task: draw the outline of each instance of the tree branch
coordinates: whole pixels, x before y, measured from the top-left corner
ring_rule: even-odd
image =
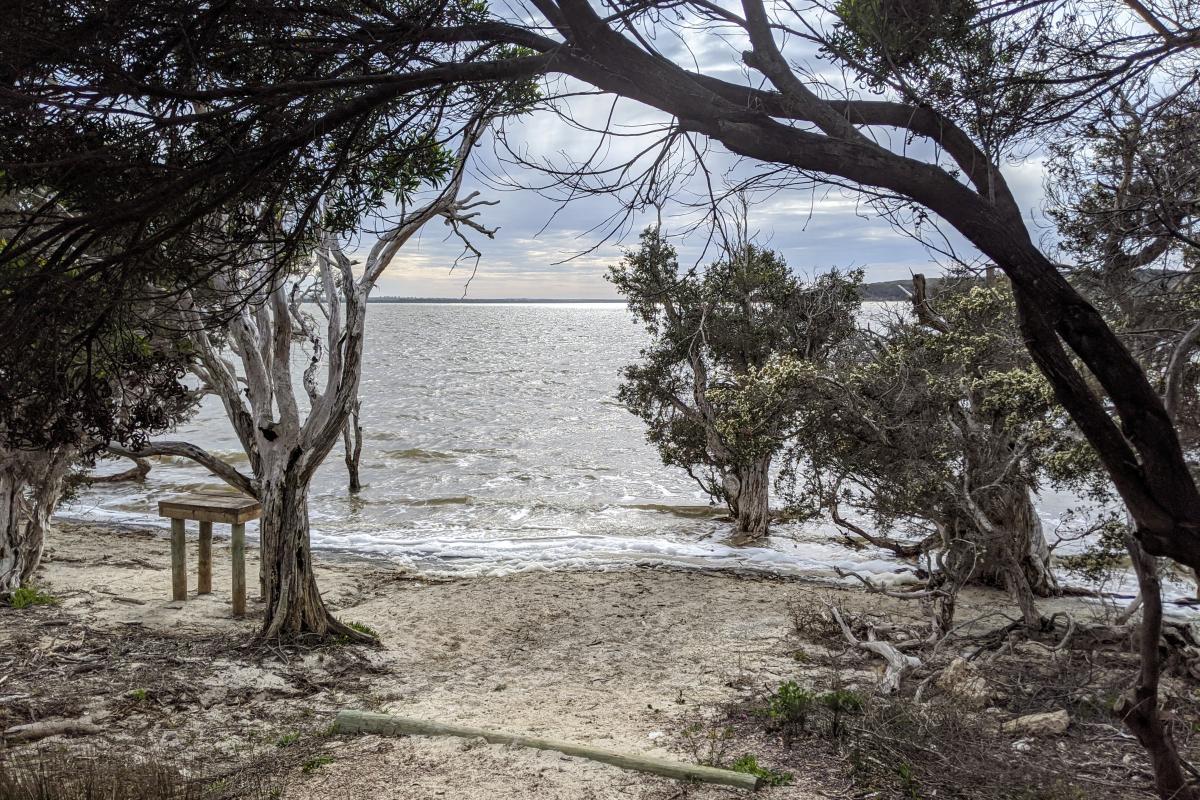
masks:
[[[108,444],[107,449],[112,453],[134,459],[166,455],[188,458],[206,468],[215,476],[247,495],[258,499],[257,481],[239,471],[233,466],[211,454],[201,448],[186,442],[155,442],[135,451],[116,444]]]

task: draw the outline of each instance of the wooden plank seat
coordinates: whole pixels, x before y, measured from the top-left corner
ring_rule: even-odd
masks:
[[[218,493],[196,493],[173,497],[159,502],[159,515],[171,519],[172,599],[178,601],[187,599],[186,551],[185,546],[185,521],[193,520],[199,521],[198,595],[212,592],[212,524],[218,523],[231,525],[232,585],[233,616],[244,616],[246,603],[245,557],[245,523],[261,516],[261,505],[258,501],[240,494]]]

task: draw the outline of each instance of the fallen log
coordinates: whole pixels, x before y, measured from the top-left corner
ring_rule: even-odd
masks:
[[[753,790],[759,786],[759,780],[756,776],[724,769],[691,764],[647,756],[619,752],[593,746],[548,739],[544,739],[454,724],[353,710],[342,710],[337,714],[333,729],[335,733],[366,733],[391,736],[404,735],[435,736],[452,736],[466,738],[481,738],[491,743],[512,745],[560,752],[564,754],[609,764],[624,769],[650,773],[680,780],[689,780]]]
[[[4,730],[2,735],[4,740],[30,742],[57,735],[91,735],[101,733],[103,729],[96,725],[88,718],[68,719],[46,720],[14,726]]]

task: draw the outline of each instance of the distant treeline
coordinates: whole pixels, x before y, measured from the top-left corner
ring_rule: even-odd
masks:
[[[912,290],[912,279],[901,279],[899,280],[885,281],[862,284],[862,298],[867,301],[904,301],[910,298]],[[932,277],[927,280],[927,287],[930,292],[936,291],[940,278]]]

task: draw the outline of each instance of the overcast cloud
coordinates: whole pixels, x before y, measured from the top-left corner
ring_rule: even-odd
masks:
[[[457,261],[464,248],[440,222],[427,226],[420,240],[407,247],[381,278],[376,294],[412,297],[529,298],[615,299],[616,293],[603,277],[606,267],[620,258],[622,246],[634,245],[639,231],[656,220],[651,216],[626,221],[614,237],[608,220],[623,209],[619,198],[598,195],[575,200],[564,206],[534,190],[510,188],[546,184],[545,175],[498,159],[491,142],[477,148],[469,187],[499,204],[483,209],[482,222],[498,229],[494,241],[476,235],[472,240],[483,253],[476,270],[474,260]],[[833,268],[863,268],[868,281],[905,278],[914,272],[937,273],[928,250],[840,189],[800,189],[758,198],[750,212],[750,228],[761,242],[780,252],[794,271],[807,275]],[[507,124],[506,140],[532,162],[547,159],[557,164],[585,157],[597,144],[596,136],[574,129],[547,111]],[[1043,193],[1041,163],[1034,159],[1005,169],[1006,178],[1035,230],[1040,226]],[[695,57],[707,73],[742,83],[746,78],[730,71],[737,62],[731,46],[694,32],[689,36],[687,60]],[[570,100],[571,117],[602,129],[610,119],[611,97],[578,97]],[[624,133],[664,121],[661,114],[628,101],[620,101],[612,118]],[[705,160],[713,176],[746,176],[752,169],[714,144]],[[603,144],[607,164],[623,164],[649,142],[630,137],[608,137]],[[683,263],[711,261],[712,251],[704,252],[706,238],[702,233],[675,241]],[[667,234],[683,232],[695,215],[676,206],[663,210]],[[685,206],[698,197],[702,184],[695,180],[675,197]],[[953,236],[949,243],[971,258],[975,251]],[[907,152],[928,157],[933,151],[915,152],[911,144]]]

